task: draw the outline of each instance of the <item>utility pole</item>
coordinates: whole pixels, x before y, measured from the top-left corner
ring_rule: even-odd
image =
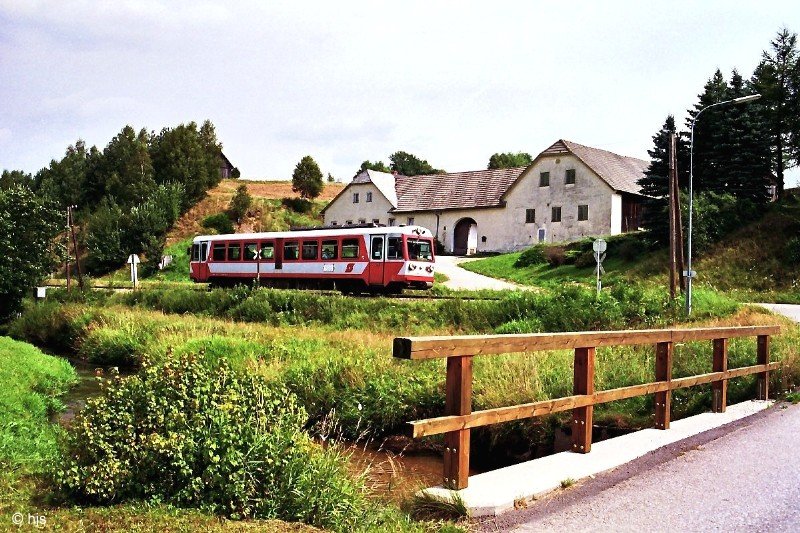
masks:
[[[84,289],[84,285],[81,267],[79,259],[79,255],[78,248],[77,239],[74,227],[72,216],[73,209],[77,207],[76,205],[68,206],[69,232],[70,230],[75,256],[75,260],[77,271],[79,287],[82,291]]]
[[[69,234],[71,226],[71,208],[72,207],[68,206],[66,216],[66,231],[65,236],[66,244],[65,248],[66,250],[65,263],[66,285],[67,289],[71,290],[70,263],[69,240]]]
[[[670,136],[669,153],[669,217],[670,239],[670,273],[669,282],[670,298],[674,299],[677,295],[678,287],[683,291],[683,271],[684,267],[683,252],[683,233],[681,217],[679,189],[677,169],[677,135],[673,132]]]

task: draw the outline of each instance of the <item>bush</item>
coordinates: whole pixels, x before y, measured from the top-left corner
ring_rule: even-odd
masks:
[[[252,202],[252,198],[248,191],[246,184],[241,184],[237,189],[229,204],[229,210],[235,219],[240,220],[245,216]]]
[[[141,335],[119,328],[105,327],[90,330],[82,340],[78,353],[79,357],[91,363],[102,365],[135,366],[142,358],[146,342]]]
[[[593,251],[586,251],[580,253],[575,259],[574,265],[578,268],[583,268],[591,266],[596,266],[596,260]]]
[[[548,260],[545,254],[545,246],[538,244],[523,251],[513,265],[516,267],[526,267],[546,263]]]
[[[209,215],[202,220],[201,225],[204,228],[214,230],[219,234],[229,234],[234,233],[234,227],[232,222],[226,213],[217,213],[219,214]]]
[[[313,204],[311,201],[304,198],[286,197],[281,200],[281,204],[285,207],[297,213],[306,214],[310,214],[313,209]]]
[[[557,267],[567,263],[567,258],[566,253],[564,249],[560,247],[554,247],[546,247],[544,251],[547,263],[552,267]]]
[[[800,264],[800,237],[795,236],[789,239],[786,243],[784,249],[784,257],[785,261],[788,265],[795,266]]]
[[[292,394],[271,388],[260,378],[235,372],[224,358],[211,360],[187,354],[160,365],[145,364],[139,374],[121,380],[118,376],[102,382],[102,395],[89,401],[70,428],[63,447],[63,459],[53,469],[52,478],[61,496],[74,502],[104,504],[146,499],[165,502],[184,507],[194,507],[233,518],[273,518],[303,522],[340,531],[353,529],[362,519],[366,507],[360,486],[346,476],[346,459],[334,449],[322,449],[302,429],[308,417]]]

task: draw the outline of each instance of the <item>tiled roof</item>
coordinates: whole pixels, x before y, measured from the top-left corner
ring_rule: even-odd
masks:
[[[553,155],[559,153],[570,152],[581,160],[610,186],[616,191],[626,192],[636,194],[641,194],[641,188],[638,184],[638,180],[642,178],[650,163],[641,159],[630,157],[564,140],[559,140],[540,155]]]
[[[527,167],[517,167],[504,169],[459,172],[433,175],[407,176],[396,175],[396,188],[398,203],[395,212],[497,207],[502,205],[501,196]]]

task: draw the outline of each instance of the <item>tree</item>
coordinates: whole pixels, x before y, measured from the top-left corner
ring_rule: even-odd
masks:
[[[5,320],[18,310],[26,292],[39,283],[54,269],[60,258],[62,250],[54,244],[54,239],[63,228],[64,223],[63,214],[53,200],[36,196],[28,187],[19,185],[0,190],[0,320]]]
[[[652,236],[657,242],[664,243],[669,242],[669,220],[668,205],[669,183],[669,141],[671,133],[676,133],[676,127],[674,117],[669,114],[660,130],[652,138],[654,147],[648,151],[651,162],[643,177],[638,182],[641,187],[641,194],[646,195],[642,220],[642,226],[650,231]],[[678,135],[677,147],[678,183],[683,190],[688,187],[688,175],[689,159],[688,144],[684,135]]]
[[[754,89],[762,94],[762,99],[757,102],[768,125],[771,153],[771,166],[776,176],[779,197],[783,195],[785,183],[785,170],[800,163],[800,54],[797,49],[797,35],[784,28],[779,31],[770,48],[762,53],[762,58],[753,75],[752,82]]]
[[[252,198],[248,191],[246,184],[241,184],[237,189],[229,204],[229,210],[236,220],[241,220],[246,214],[252,202]]]
[[[220,160],[221,148],[215,137],[213,126],[207,121],[199,131],[194,121],[187,124],[181,124],[174,128],[163,128],[159,134],[152,137],[149,149],[153,165],[155,181],[160,184],[169,183],[181,183],[186,191],[183,209],[187,209],[203,197],[208,189],[216,185],[220,180]]]
[[[304,156],[296,166],[293,173],[292,180],[292,191],[300,193],[301,198],[315,199],[322,191],[324,185],[322,174],[319,167],[315,161],[311,156]]]
[[[26,186],[31,187],[34,183],[31,175],[20,170],[3,170],[0,179],[0,190],[6,190],[18,186]]]
[[[426,160],[422,160],[412,154],[402,151],[398,151],[389,156],[391,163],[390,169],[401,175],[410,176],[436,174],[442,174],[445,170],[436,169],[429,164]]]
[[[326,181],[329,183],[334,183],[335,181],[335,179],[330,172],[329,174],[328,172]]]
[[[37,192],[49,196],[58,202],[61,206],[76,205],[82,206],[84,201],[88,170],[89,170],[88,161],[89,154],[86,149],[84,141],[79,139],[75,144],[68,147],[63,158],[59,161],[52,160],[49,166],[39,171],[36,176]],[[93,206],[96,202],[96,197],[90,202]]]
[[[530,154],[523,152],[512,153],[511,151],[506,153],[496,153],[491,156],[488,164],[487,169],[500,169],[527,166],[531,164],[533,159]]]
[[[708,108],[695,123],[694,132],[694,163],[693,168],[694,180],[694,187],[698,192],[708,190],[719,192],[724,192],[726,179],[719,147],[724,142],[725,132],[725,118],[726,106]],[[687,129],[691,129],[692,121],[702,109],[710,105],[727,100],[729,94],[727,82],[718,68],[713,76],[706,82],[703,93],[698,96],[698,103],[688,112]]]
[[[102,274],[121,266],[128,254],[123,248],[123,237],[122,224],[123,212],[113,199],[103,198],[100,202],[99,206],[88,220],[88,232],[86,243],[88,253],[87,260],[87,268],[91,273]]]
[[[388,173],[392,171],[385,165],[383,161],[377,161],[373,162],[366,160],[361,163],[360,171],[371,170]]]
[[[113,197],[119,206],[127,208],[144,201],[156,186],[152,164],[148,149],[149,134],[143,129],[137,134],[131,126],[125,126],[120,133],[113,138],[103,151],[102,158],[97,158],[93,161],[87,174],[87,183],[92,194],[87,200],[96,204],[99,198],[108,196]]]

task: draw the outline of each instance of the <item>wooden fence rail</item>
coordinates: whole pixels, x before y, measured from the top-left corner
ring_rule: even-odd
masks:
[[[655,394],[655,428],[668,430],[670,423],[671,390],[703,384],[713,383],[713,412],[724,412],[727,401],[727,380],[752,374],[757,374],[757,399],[767,399],[769,371],[778,367],[778,363],[769,363],[769,336],[780,333],[780,326],[750,326],[709,328],[555,333],[511,335],[451,336],[394,338],[393,357],[407,359],[447,358],[445,416],[410,422],[413,438],[445,433],[444,486],[455,489],[466,488],[468,483],[470,429],[487,425],[572,410],[572,450],[579,453],[587,453],[591,450],[593,405],[649,394]],[[471,411],[473,356],[528,352],[574,348],[574,384],[572,396],[480,411]],[[601,391],[593,390],[596,347],[652,344],[656,347],[655,382]],[[713,340],[713,372],[675,379],[671,376],[674,343]],[[728,369],[728,338],[757,336],[757,365]]]

